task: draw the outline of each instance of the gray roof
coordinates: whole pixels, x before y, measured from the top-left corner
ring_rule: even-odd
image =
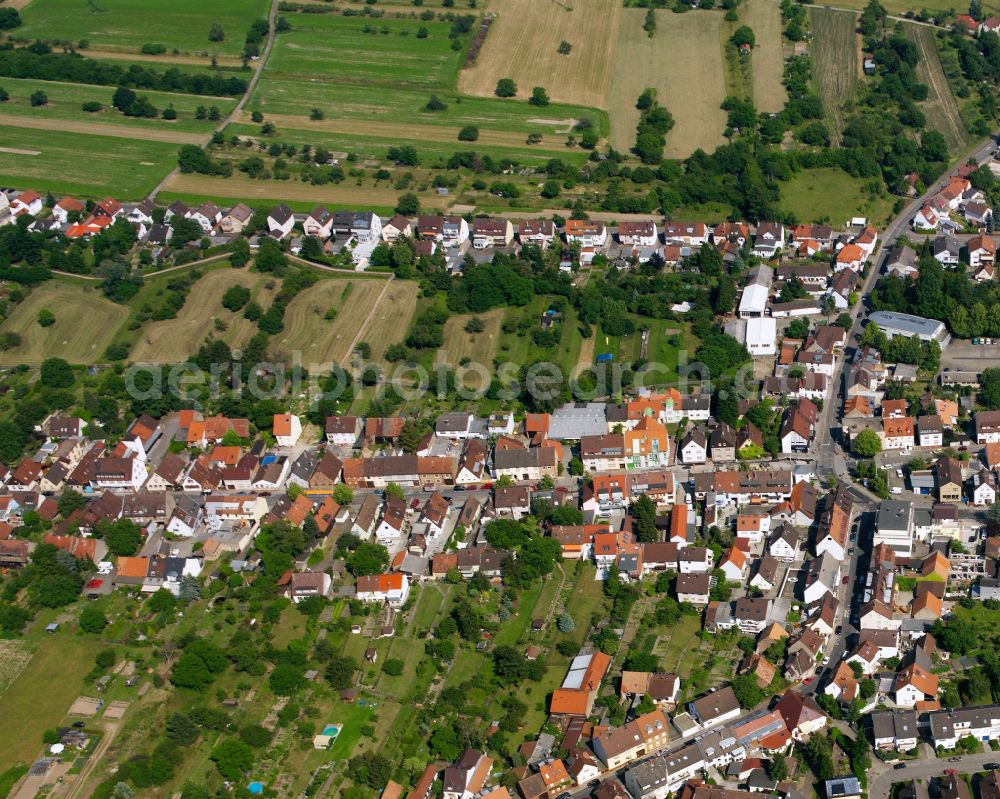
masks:
[[[916,712],[912,710],[897,710],[895,711],[885,711],[873,713],[871,717],[874,735],[876,739],[888,738],[899,739],[917,738],[917,723]]]
[[[884,529],[889,530],[903,530],[908,529],[912,513],[912,503],[908,501],[890,500],[883,500],[880,504],[877,519],[877,529],[880,531]]]
[[[854,776],[838,776],[825,782],[825,792],[828,799],[835,799],[839,797],[855,796],[861,794],[860,784],[858,778]]]
[[[877,325],[884,332],[897,332],[908,335],[935,336],[943,326],[942,322],[913,315],[890,311],[874,311],[869,316],[869,320]]]
[[[955,726],[959,725],[964,728],[957,737],[967,734],[969,726],[973,729],[987,727],[1000,722],[1000,705],[984,705],[929,712],[928,717],[932,738],[935,740],[956,738]]]
[[[550,416],[549,438],[556,440],[579,440],[582,436],[607,434],[606,405],[601,402],[567,404],[555,410]]]

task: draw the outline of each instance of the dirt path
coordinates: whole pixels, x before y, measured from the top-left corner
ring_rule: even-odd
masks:
[[[66,799],[76,799],[81,796],[85,797],[90,794],[83,791],[88,779],[95,770],[117,734],[120,727],[119,723],[105,722],[104,735],[80,772],[77,778],[67,790],[65,794]]]
[[[575,369],[578,371],[588,368],[593,365],[594,361],[595,345],[595,340],[593,328],[591,328],[592,336],[583,339],[581,345]]]
[[[0,114],[0,125],[11,127],[38,130],[55,130],[82,134],[131,139],[139,139],[180,144],[199,144],[204,141],[204,136],[200,134],[149,128],[130,128],[112,124],[74,121],[62,119],[38,118],[4,114]]]
[[[375,316],[375,311],[379,306],[384,298],[395,276],[391,274],[379,294],[373,307],[373,311],[359,328],[347,351],[347,357],[350,357],[358,343],[363,340],[363,336],[367,329],[371,321]]]
[[[211,56],[166,54],[160,55],[152,55],[128,51],[89,49],[84,52],[87,58],[110,60],[125,60],[131,62],[145,62],[175,65],[193,65],[203,67],[211,66]],[[242,60],[239,56],[216,55],[216,62],[219,66],[238,67],[242,66]]]

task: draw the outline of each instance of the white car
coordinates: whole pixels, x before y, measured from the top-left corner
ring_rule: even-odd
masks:
[[[902,469],[896,469],[895,473],[897,478],[903,479],[903,473]]]
[[[904,490],[900,487],[893,487],[890,489],[890,493],[894,495],[902,494]]]

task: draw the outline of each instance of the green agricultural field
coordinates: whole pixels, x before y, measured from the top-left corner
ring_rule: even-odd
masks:
[[[781,185],[782,206],[802,222],[827,220],[834,226],[840,225],[853,216],[867,216],[875,225],[885,221],[891,210],[891,198],[885,197],[872,198],[864,189],[864,181],[854,178],[838,168],[825,168],[803,171]]]
[[[553,103],[543,108],[534,107],[525,101],[463,96],[448,88],[396,88],[391,91],[373,91],[372,87],[333,80],[309,84],[307,99],[303,100],[301,80],[275,75],[266,69],[249,105],[268,114],[296,115],[307,117],[312,107],[319,107],[329,119],[345,117],[385,122],[405,121],[409,124],[459,126],[473,124],[484,130],[564,136],[573,120],[589,117],[601,137],[608,134],[608,119],[606,113],[581,106]],[[430,112],[424,108],[433,92],[448,106],[444,111]]]
[[[178,148],[176,143],[92,135],[61,130],[33,130],[0,125],[0,173],[9,184],[33,188],[41,192],[63,192],[92,197],[114,196],[122,201],[140,199],[151,190],[175,163]]]
[[[17,31],[18,37],[73,42],[87,40],[91,47],[118,51],[139,50],[144,43],[163,44],[169,53],[174,50],[190,53],[202,52],[237,55],[241,52],[247,31],[255,19],[266,18],[268,3],[264,0],[214,0],[210,3],[199,0],[178,0],[153,6],[146,0],[100,0],[92,5],[102,10],[96,14],[87,3],[80,0],[34,0],[20,12],[24,23]],[[216,22],[222,26],[225,38],[223,42],[210,42],[208,38],[210,26]]]
[[[406,137],[406,132],[409,128],[405,123],[401,124],[396,134],[388,132],[378,135],[366,135],[361,129],[356,133],[336,133],[308,129],[308,122],[303,121],[301,128],[284,128],[280,126],[274,140],[299,146],[306,144],[325,148],[333,152],[349,152],[366,158],[385,159],[389,148],[411,143],[416,149],[421,161],[421,166],[433,164],[435,160],[447,161],[455,152],[473,151],[481,156],[488,155],[495,159],[508,159],[522,165],[543,165],[555,156],[568,163],[581,164],[588,158],[588,152],[579,148],[537,149],[533,146],[498,146],[486,145],[481,142],[460,142],[456,139],[453,143]],[[259,137],[259,129],[256,125],[238,124],[227,126],[224,133],[228,136],[235,134],[244,137]],[[242,160],[243,154],[237,151]]]
[[[950,152],[954,155],[964,150],[973,142],[973,137],[968,133],[962,119],[961,111],[947,79],[939,56],[934,31],[926,26],[905,25],[905,34],[917,46],[919,53],[917,68],[917,78],[928,87],[928,98],[919,105],[926,115],[928,128],[942,132]]]
[[[827,8],[812,7],[811,13],[814,36],[812,46],[813,80],[822,99],[827,122],[834,142],[838,144],[844,122],[842,110],[844,103],[854,98],[857,91],[859,76],[858,44],[855,30],[857,17],[854,13]]]
[[[451,49],[450,25],[444,22],[350,17],[331,14],[286,14],[285,19],[292,25],[292,31],[279,35],[267,65],[267,71],[273,75],[293,75],[314,83],[318,77],[333,78],[339,82],[358,82],[370,88],[375,84],[445,86],[454,84],[462,55]],[[309,103],[309,94],[303,94],[302,103]],[[426,37],[418,38],[419,31],[426,31]]]
[[[125,116],[111,107],[111,101],[116,88],[48,81],[6,78],[0,78],[0,86],[9,93],[10,99],[0,106],[0,115],[15,115],[42,120],[57,119],[89,124],[96,123],[121,125],[126,128],[152,128],[163,132],[176,131],[210,133],[216,122],[194,119],[197,106],[216,107],[222,117],[228,116],[237,102],[232,98],[222,98],[139,90],[160,111],[172,105],[178,115],[177,120],[150,119]],[[43,90],[49,99],[45,106],[32,107],[28,98],[37,90]],[[81,107],[84,102],[100,102],[104,109],[99,112],[84,112]]]

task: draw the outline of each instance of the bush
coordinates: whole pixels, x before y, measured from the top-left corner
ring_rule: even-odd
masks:
[[[33,107],[47,106],[48,100],[46,93],[41,90],[37,90],[30,95],[30,105]]]
[[[232,311],[237,311],[247,305],[251,297],[251,291],[247,287],[239,285],[235,285],[227,289],[222,298],[222,304],[225,309]]]
[[[83,103],[81,107],[82,111],[89,113],[95,113],[99,112],[103,110],[103,106],[100,102],[96,101],[88,101]]]
[[[478,127],[471,125],[466,125],[458,132],[458,140],[472,142],[478,140],[479,136],[479,131]]]
[[[497,83],[495,91],[496,96],[504,98],[515,97],[517,93],[517,86],[514,80],[510,78],[502,78]]]

